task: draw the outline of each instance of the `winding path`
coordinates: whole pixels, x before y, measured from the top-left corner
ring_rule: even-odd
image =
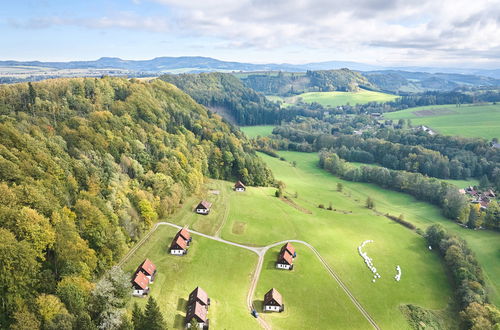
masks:
[[[262,247],[253,247],[225,240],[217,236],[212,236],[192,230],[190,230],[190,233],[226,244],[252,251],[258,255],[258,260],[256,268],[253,274],[247,298],[247,306],[250,311],[254,310],[253,302],[253,298],[255,291],[261,272],[265,255],[268,250],[276,246],[289,242],[301,243],[311,249],[330,275],[339,285],[360,312],[371,325],[375,329],[380,330],[380,328],[369,314],[341,280],[332,268],[312,245],[304,241],[298,240],[286,240],[278,242]],[[121,267],[154,232],[161,225],[165,225],[180,229],[184,227],[168,222],[159,222],[131,249],[127,253],[117,265]],[[271,326],[261,317],[258,317],[257,320],[263,329],[272,330]],[[218,234],[220,234],[220,230],[218,230]]]

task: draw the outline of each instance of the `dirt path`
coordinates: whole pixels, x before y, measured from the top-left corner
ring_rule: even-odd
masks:
[[[225,240],[217,236],[210,236],[190,229],[190,233],[210,239],[254,252],[258,255],[258,260],[257,265],[252,277],[249,291],[247,295],[247,306],[250,312],[255,309],[253,305],[253,299],[258,282],[262,269],[265,254],[270,249],[276,246],[284,244],[287,242],[301,243],[311,249],[330,275],[338,284],[360,312],[371,325],[375,329],[380,330],[380,328],[369,314],[350,291],[346,285],[341,280],[332,268],[312,245],[304,241],[298,240],[286,240],[278,242],[262,247],[253,247]],[[179,229],[183,228],[181,226],[167,222],[158,222],[122,259],[118,264],[120,267],[136,252],[160,225],[167,225]],[[257,319],[262,328],[269,330],[273,329],[260,315]]]

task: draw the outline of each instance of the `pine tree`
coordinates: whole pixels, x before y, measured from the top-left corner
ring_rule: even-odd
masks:
[[[366,207],[370,209],[373,209],[375,206],[375,204],[373,200],[369,197],[366,200]]]
[[[144,315],[137,303],[134,303],[133,307],[132,316],[132,322],[134,326],[135,329],[143,329]]]
[[[163,316],[155,299],[150,296],[148,300],[147,304],[145,308],[143,320],[143,328],[151,330],[163,330],[167,329],[167,327]]]

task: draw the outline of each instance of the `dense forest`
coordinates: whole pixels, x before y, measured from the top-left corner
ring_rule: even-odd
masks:
[[[75,329],[116,328],[126,320],[122,314],[123,307],[130,294],[130,279],[117,269],[107,272],[133,243],[157,220],[174,212],[187,197],[200,189],[206,176],[218,179],[240,179],[248,185],[267,185],[273,181],[271,172],[255,154],[241,133],[204,108],[173,86],[160,80],[149,82],[105,77],[101,79],[62,79],[33,83],[0,86],[0,252],[0,328],[29,329]]]

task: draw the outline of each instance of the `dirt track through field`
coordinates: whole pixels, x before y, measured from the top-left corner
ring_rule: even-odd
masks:
[[[250,312],[254,310],[253,299],[262,268],[265,254],[269,249],[288,242],[293,242],[303,244],[313,251],[313,252],[330,275],[337,283],[346,294],[355,306],[370,324],[375,329],[380,330],[380,328],[375,321],[354,296],[333,269],[323,258],[315,248],[310,244],[304,241],[298,240],[286,240],[278,242],[262,247],[253,247],[225,240],[217,236],[212,236],[191,230],[190,233],[226,244],[252,251],[258,255],[258,262],[252,277],[249,291],[247,295],[247,306]],[[160,225],[165,225],[180,229],[183,227],[181,226],[167,222],[158,222],[122,259],[118,264],[120,267],[141,247]],[[258,316],[257,320],[262,328],[268,330],[272,329],[262,316]],[[217,234],[221,234],[219,229]]]

